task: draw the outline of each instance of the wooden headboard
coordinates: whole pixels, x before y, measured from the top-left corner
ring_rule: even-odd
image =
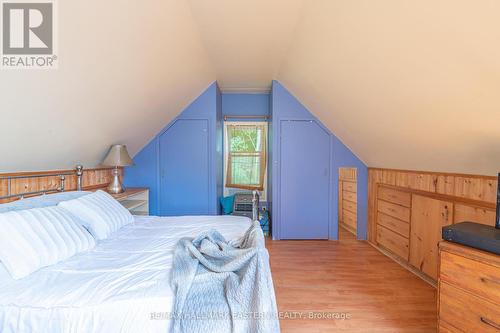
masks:
[[[31,197],[51,193],[77,190],[77,169],[71,170],[58,170],[31,172],[9,173],[0,173],[0,203],[4,203],[14,201],[26,197]],[[81,179],[82,190],[91,190],[105,187],[110,183],[112,175],[111,168],[94,168],[92,169],[83,169]],[[123,168],[120,168],[121,177],[123,177]],[[61,183],[62,178],[65,180]]]

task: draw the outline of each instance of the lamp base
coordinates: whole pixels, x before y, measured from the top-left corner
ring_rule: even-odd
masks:
[[[125,191],[125,187],[121,184],[119,177],[119,172],[118,168],[114,168],[116,169],[113,169],[113,178],[109,185],[107,189],[109,193],[116,194],[122,193]]]

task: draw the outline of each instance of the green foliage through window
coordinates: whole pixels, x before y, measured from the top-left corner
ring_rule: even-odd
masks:
[[[266,168],[266,143],[267,139],[266,124],[261,125],[227,125],[228,151],[228,165],[226,179],[226,187],[233,187],[263,189],[264,176]]]

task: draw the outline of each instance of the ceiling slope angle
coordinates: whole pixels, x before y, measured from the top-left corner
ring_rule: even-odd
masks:
[[[500,10],[500,1],[471,2],[466,0],[422,1],[344,1],[318,0],[308,2],[291,47],[278,74],[278,79],[369,166],[494,175],[500,170],[500,43],[500,21],[497,14]]]
[[[42,71],[34,70],[16,70],[2,71],[0,78],[0,108],[1,118],[9,123],[0,130],[0,172],[64,169],[72,168],[79,162],[87,168],[96,166],[100,164],[111,144],[117,143],[126,144],[132,156],[151,140],[154,135],[215,80],[215,72],[201,39],[187,1],[167,0],[125,1],[120,3],[76,0],[61,3],[58,9],[59,69]],[[92,17],[92,24],[88,24],[88,17]]]
[[[195,0],[188,0],[203,41],[217,74],[217,80],[223,92],[257,92],[269,90],[273,79],[275,79],[279,68],[286,54],[294,35],[296,27],[301,17],[304,0],[221,0],[217,1]]]

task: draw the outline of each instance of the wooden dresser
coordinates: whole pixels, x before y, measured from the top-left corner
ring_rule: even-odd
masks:
[[[496,333],[500,332],[500,256],[461,245],[443,241],[439,244],[440,256],[438,291],[439,332],[445,332]]]

